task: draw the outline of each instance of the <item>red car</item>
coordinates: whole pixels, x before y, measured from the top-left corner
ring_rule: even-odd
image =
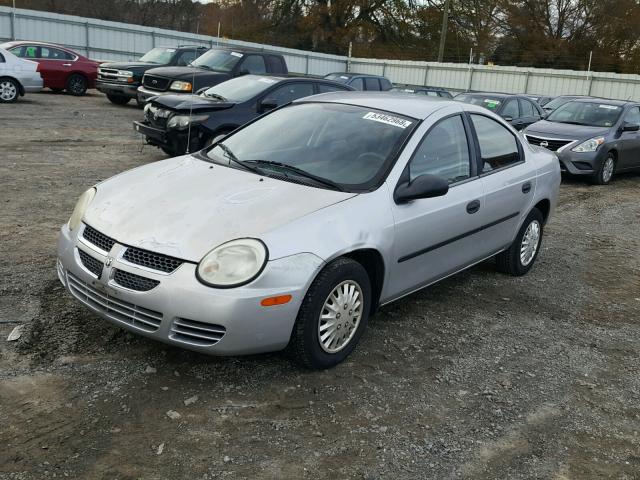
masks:
[[[0,46],[18,57],[38,62],[40,66],[39,71],[43,79],[44,85],[57,93],[66,90],[70,95],[80,96],[85,94],[88,88],[95,88],[99,63],[89,59],[73,51],[58,45],[45,43],[25,41],[13,41],[5,43]]]

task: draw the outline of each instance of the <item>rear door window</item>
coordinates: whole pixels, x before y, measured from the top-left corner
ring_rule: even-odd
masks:
[[[380,86],[379,82],[377,78],[371,78],[365,77],[364,80],[365,90],[370,91],[380,91]]]
[[[640,125],[640,107],[634,107],[624,116],[624,121],[630,124],[633,124]]]
[[[385,78],[380,78],[379,80],[381,85],[381,89],[382,91],[386,91],[392,89],[393,87],[392,83],[387,79]]]
[[[317,84],[318,88],[318,93],[325,93],[339,91],[345,91],[345,88],[344,88],[337,86],[325,84],[320,83],[322,84]]]
[[[516,138],[508,129],[496,121],[487,117],[476,114],[471,114],[472,123],[475,129],[478,140],[482,162],[482,172],[484,173],[515,164],[520,162],[520,154]]]
[[[514,119],[520,117],[520,114],[517,100],[514,99],[507,101],[502,110],[500,115],[505,118],[509,117]]]
[[[519,99],[520,105],[521,115],[524,117],[533,117],[537,115],[537,111],[536,111],[534,106],[533,105],[530,101],[523,99]]]
[[[363,79],[360,77],[352,80],[349,84],[351,86],[357,90],[364,90],[364,86]]]
[[[313,84],[309,83],[295,82],[297,83],[289,83],[277,88],[266,96],[266,98],[275,100],[278,106],[286,104],[294,100],[308,96],[313,95],[314,91]]]

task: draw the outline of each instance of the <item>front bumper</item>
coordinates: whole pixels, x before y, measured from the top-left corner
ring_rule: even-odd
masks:
[[[197,151],[204,148],[206,139],[210,134],[201,128],[199,124],[192,124],[191,129],[183,130],[167,130],[154,127],[145,121],[133,121],[134,130],[144,136],[147,143],[159,147],[163,147],[173,152],[178,155],[187,153],[187,145],[191,152]],[[187,140],[189,135],[191,135],[190,141]]]
[[[112,95],[125,96],[131,98],[137,98],[137,91],[139,84],[127,84],[111,82],[107,82],[102,80],[96,80],[96,89],[101,92],[105,94]]]
[[[560,163],[561,171],[576,175],[594,175],[600,168],[607,155],[606,149],[600,148],[594,152],[577,153],[570,149],[576,146],[573,144],[556,152]]]
[[[287,345],[300,305],[311,282],[324,263],[314,254],[305,253],[269,261],[259,278],[244,287],[225,289],[210,288],[200,283],[195,276],[196,264],[186,262],[169,274],[132,264],[122,258],[127,246],[117,243],[106,253],[82,237],[84,224],[72,233],[65,224],[61,229],[58,245],[58,274],[61,281],[71,295],[101,317],[132,332],[170,344],[212,355],[239,355],[281,350]],[[160,282],[153,289],[142,292],[128,289],[118,284],[114,278],[116,269]],[[100,278],[85,267],[80,258],[79,249],[103,264]],[[259,302],[265,297],[292,294],[292,300],[287,304],[274,307],[262,307]]]

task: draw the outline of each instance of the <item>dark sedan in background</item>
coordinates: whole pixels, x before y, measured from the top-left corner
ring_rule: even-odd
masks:
[[[423,86],[411,85],[396,85],[391,91],[421,95],[444,98],[447,99],[452,99],[453,97],[450,92],[442,88],[438,87]]]
[[[345,84],[359,91],[387,91],[392,89],[393,85],[390,80],[383,76],[379,75],[364,74],[348,72],[336,72],[325,75],[325,79]]]
[[[174,156],[199,150],[225,136],[232,131],[268,111],[302,97],[329,92],[354,90],[349,86],[322,79],[247,75],[221,83],[197,95],[167,95],[154,98],[145,107],[145,120],[141,122],[134,122],[134,129],[145,136],[147,143],[161,148],[165,153]]]
[[[516,130],[521,130],[538,121],[545,116],[541,106],[526,96],[522,95],[487,93],[464,93],[456,96],[455,100],[484,107],[499,115],[512,125]]]
[[[143,76],[147,70],[164,66],[187,66],[194,60],[208,50],[208,48],[199,46],[179,46],[177,47],[156,47],[149,51],[138,60],[133,62],[112,62],[102,64],[98,70],[98,79],[96,83],[96,89],[105,94],[112,103],[120,105],[126,104],[132,99],[137,99],[137,89],[141,84]]]
[[[543,147],[556,152],[560,162],[561,170],[576,175],[587,175],[595,184],[608,184],[614,173],[640,169],[640,104],[633,102],[587,98],[571,101],[556,109],[546,119],[527,128],[524,133],[529,143]]]
[[[569,102],[580,99],[587,98],[592,98],[587,96],[575,95],[563,95],[554,98],[545,104],[543,105],[543,109],[546,115],[547,115]]]

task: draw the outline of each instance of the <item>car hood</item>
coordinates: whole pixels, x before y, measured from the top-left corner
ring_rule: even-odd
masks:
[[[218,76],[227,78],[229,74],[208,70],[204,68],[200,68],[187,66],[182,67],[158,67],[147,71],[148,74],[171,78],[171,79],[186,80],[192,79],[194,76],[205,75],[208,77],[214,77]]]
[[[175,95],[165,95],[157,97],[152,100],[152,103],[157,105],[163,108],[167,108],[180,111],[184,110],[203,111],[218,110],[227,109],[233,107],[236,103],[227,101],[223,101],[212,98],[208,98],[200,95],[193,95],[177,94]]]
[[[136,61],[138,62],[113,62],[101,63],[99,67],[105,68],[109,68],[123,70],[127,70],[132,71],[138,73],[153,68],[158,68],[158,63],[142,62]]]
[[[542,120],[532,125],[525,130],[525,134],[538,135],[553,138],[573,139],[590,138],[601,135],[609,134],[610,128],[604,127],[597,127],[577,125],[567,124]]]
[[[125,172],[99,184],[95,198],[85,213],[84,219],[86,223],[121,243],[195,262],[200,261],[206,253],[220,244],[234,239],[247,237],[260,238],[265,234],[308,214],[355,196],[355,194],[312,187],[260,176],[246,171],[215,164],[188,155],[150,164]]]

